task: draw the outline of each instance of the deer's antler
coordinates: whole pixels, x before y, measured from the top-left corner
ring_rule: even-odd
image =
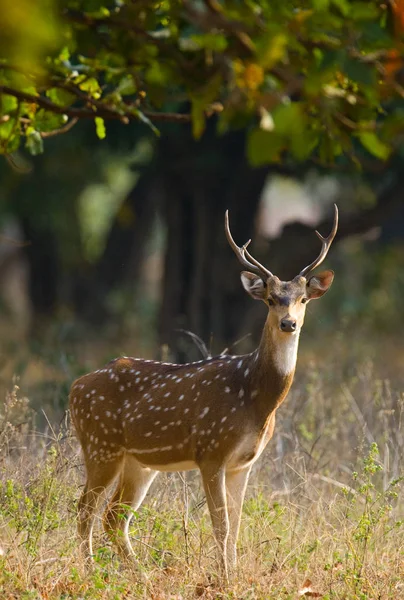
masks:
[[[228,210],[226,210],[225,217],[225,231],[228,242],[238,258],[242,266],[261,277],[265,282],[270,277],[274,275],[254,258],[247,250],[247,248],[251,241],[251,239],[246,242],[242,247],[238,247],[233,238],[230,232]]]
[[[336,204],[334,204],[335,210],[334,217],[334,221],[332,229],[328,237],[323,237],[316,229],[315,233],[322,243],[322,247],[320,253],[316,259],[312,263],[307,266],[300,272],[299,276],[306,278],[308,274],[312,271],[323,262],[326,257],[333,240],[336,234],[338,226],[338,209]]]

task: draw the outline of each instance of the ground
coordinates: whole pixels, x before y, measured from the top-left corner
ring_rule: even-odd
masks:
[[[316,341],[303,338],[295,382],[289,397],[280,410],[274,438],[253,470],[244,506],[239,545],[239,567],[227,588],[219,583],[216,575],[215,548],[207,509],[197,473],[160,474],[132,523],[131,534],[139,560],[141,575],[132,566],[121,563],[97,525],[94,543],[95,563],[88,569],[79,552],[76,531],[76,505],[84,479],[82,460],[68,417],[61,419],[54,407],[64,405],[65,385],[54,385],[54,403],[48,407],[52,418],[47,426],[32,387],[22,381],[19,388],[11,386],[0,416],[0,597],[6,599],[56,599],[117,600],[123,598],[151,598],[155,600],[184,600],[197,597],[269,600],[308,597],[395,600],[404,597],[404,501],[402,490],[404,435],[404,374],[398,366],[404,358],[397,353],[398,342],[390,338],[376,348],[369,337],[340,336],[319,353]],[[85,368],[85,357],[73,369],[76,375]]]

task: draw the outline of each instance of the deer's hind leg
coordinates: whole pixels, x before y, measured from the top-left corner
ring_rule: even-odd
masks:
[[[105,492],[117,477],[122,467],[123,461],[123,456],[109,463],[91,462],[86,459],[87,476],[87,480],[83,491],[78,503],[78,533],[82,541],[82,548],[87,556],[93,556],[92,535],[96,514],[97,507]]]
[[[139,508],[157,472],[143,466],[132,456],[126,455],[123,468],[121,472],[117,486],[104,515],[104,528],[110,538],[115,544],[120,554],[125,558],[134,557],[134,552],[130,542],[128,533],[130,521],[133,515],[133,511]]]

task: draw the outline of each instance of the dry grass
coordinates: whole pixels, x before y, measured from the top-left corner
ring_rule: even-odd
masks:
[[[132,535],[144,576],[119,561],[98,527],[95,538],[96,557],[91,569],[86,568],[78,550],[75,529],[76,502],[83,479],[81,459],[75,439],[69,433],[67,420],[54,430],[49,424],[42,433],[34,428],[29,405],[18,388],[8,395],[0,412],[0,599],[102,599],[143,598],[180,600],[189,598],[280,599],[307,597],[395,600],[404,597],[404,500],[400,490],[404,453],[404,374],[392,366],[399,360],[396,343],[386,343],[376,363],[362,341],[338,340],[320,356],[308,341],[299,360],[299,368],[293,390],[279,414],[274,438],[252,474],[244,508],[240,541],[240,566],[230,586],[221,588],[215,575],[215,552],[209,519],[198,477],[194,473],[161,475],[133,522]]]

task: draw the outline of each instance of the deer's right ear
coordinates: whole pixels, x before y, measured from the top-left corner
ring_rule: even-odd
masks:
[[[241,281],[244,288],[254,299],[265,300],[267,295],[266,287],[261,277],[247,271],[242,271],[241,276]]]

